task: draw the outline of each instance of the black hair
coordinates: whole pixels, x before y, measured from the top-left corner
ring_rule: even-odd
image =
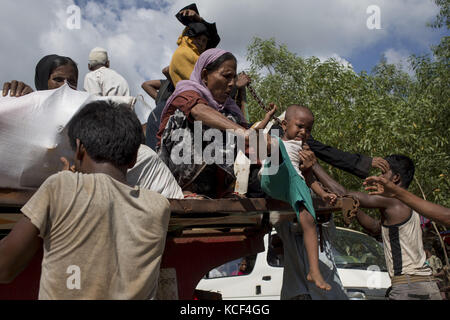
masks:
[[[206,69],[208,72],[209,73],[217,70],[224,62],[230,60],[234,60],[237,64],[237,60],[236,58],[232,53],[228,52],[222,55],[214,61],[208,64],[204,69]]]
[[[414,176],[415,168],[413,161],[409,157],[402,155],[390,155],[384,158],[389,164],[391,170],[394,174],[398,174],[401,179],[401,184],[400,186],[406,189],[408,188]]]
[[[300,110],[304,110],[309,113],[312,117],[314,121],[315,118],[314,115],[310,108],[307,107],[302,105],[294,104],[287,107],[285,115],[285,120],[289,120],[289,118],[293,115],[291,114],[295,112],[293,111],[295,108],[295,111]]]
[[[136,156],[139,147],[144,141],[144,134],[140,122],[135,114],[127,104],[118,104],[111,101],[94,101],[83,107],[70,121],[68,125],[68,133],[70,144],[74,151],[76,150],[76,139],[79,139],[84,146],[89,156],[96,162],[108,162],[118,167],[128,165],[133,161]]]

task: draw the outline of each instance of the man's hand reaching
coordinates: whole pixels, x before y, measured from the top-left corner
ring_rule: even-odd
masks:
[[[317,161],[316,157],[313,151],[310,150],[309,146],[305,143],[303,144],[303,148],[299,153],[301,162],[300,166],[300,170],[303,172],[308,170],[312,168],[312,167]]]
[[[389,171],[390,167],[388,162],[384,159],[380,157],[374,157],[372,160],[372,167],[380,169],[382,172],[383,173]]]
[[[394,197],[396,193],[396,191],[399,187],[392,182],[383,177],[379,176],[373,176],[365,179],[363,185],[366,185],[365,189],[367,192],[368,190],[370,195],[379,195],[389,197]]]

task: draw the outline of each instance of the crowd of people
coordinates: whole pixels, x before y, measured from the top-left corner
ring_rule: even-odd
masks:
[[[24,216],[0,243],[0,282],[9,282],[24,269],[41,245],[44,250],[39,298],[47,299],[147,299],[156,297],[157,281],[170,215],[168,199],[241,198],[246,195],[234,192],[236,177],[232,163],[196,161],[197,152],[191,152],[182,164],[176,161],[173,154],[185,148],[192,150],[195,143],[195,123],[202,123],[202,133],[207,129],[215,129],[223,133],[231,131],[244,142],[244,152],[247,156],[257,148],[249,143],[257,130],[266,129],[278,108],[274,105],[261,123],[252,126],[246,116],[246,86],[252,81],[246,74],[237,74],[237,58],[230,52],[216,48],[220,41],[215,24],[206,22],[194,4],[181,9],[176,17],[185,27],[177,42],[178,46],[169,65],[161,71],[165,78],[143,82],[142,87],[155,101],[155,108],[148,118],[145,133],[138,119],[129,106],[105,101],[94,101],[83,107],[68,124],[68,134],[74,153],[74,163],[65,158],[66,170],[49,177],[22,209]],[[290,203],[297,216],[295,220],[280,219],[273,224],[285,247],[285,271],[281,296],[285,299],[346,299],[336,268],[319,269],[319,261],[327,258],[327,265],[334,264],[329,242],[325,241],[328,254],[321,254],[318,247],[317,222],[310,191],[332,206],[339,196],[350,195],[359,200],[360,208],[375,208],[380,210],[381,220],[375,220],[359,209],[356,220],[372,235],[382,235],[387,265],[392,284],[389,299],[442,299],[424,250],[419,214],[446,226],[450,226],[450,209],[423,200],[406,191],[414,176],[414,163],[405,155],[392,155],[382,158],[344,152],[315,140],[311,134],[314,122],[314,112],[305,106],[290,105],[282,117],[280,138],[267,132],[258,142],[268,155],[278,153],[280,161],[277,165],[263,158],[249,167],[247,196],[275,198]],[[89,54],[89,71],[84,80],[84,90],[97,96],[130,96],[128,81],[111,68],[106,49],[96,47]],[[48,54],[40,60],[35,69],[35,87],[37,91],[56,89],[66,84],[77,91],[78,65],[69,57]],[[327,174],[316,158],[365,180],[368,193],[347,190]],[[81,268],[83,292],[66,288],[66,265],[77,264]],[[29,85],[16,80],[3,84],[3,96],[21,97],[34,91]],[[382,170],[380,177],[368,177],[371,167]],[[272,165],[278,166],[277,174],[267,174],[264,169]],[[235,158],[237,150],[224,147],[224,152]],[[242,260],[238,274],[245,274],[246,261]],[[331,218],[325,225],[329,228],[335,227]],[[209,145],[202,143],[200,152],[205,151]],[[307,289],[311,283],[317,287],[313,290]],[[176,138],[183,131],[183,139]]]

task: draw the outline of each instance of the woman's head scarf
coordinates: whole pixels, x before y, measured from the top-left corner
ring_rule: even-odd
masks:
[[[164,114],[172,102],[180,93],[187,91],[195,91],[201,95],[208,103],[209,106],[221,112],[226,110],[231,112],[239,117],[239,123],[246,123],[244,115],[239,107],[231,97],[228,97],[226,101],[222,105],[217,102],[208,88],[203,82],[201,76],[202,70],[211,63],[215,61],[224,54],[229,52],[221,49],[209,49],[202,53],[196,63],[193,71],[190,77],[190,80],[182,80],[177,83],[175,91],[168,100],[162,114]]]
[[[54,64],[55,60],[62,60],[73,64],[73,65],[78,75],[78,69],[75,62],[70,58],[52,54],[53,55],[48,55],[44,57],[40,60],[36,66],[35,75],[35,84],[36,90],[48,90],[48,81],[52,72],[53,72],[55,67]]]

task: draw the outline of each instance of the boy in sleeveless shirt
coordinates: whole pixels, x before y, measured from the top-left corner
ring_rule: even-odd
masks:
[[[313,165],[313,172],[322,183],[331,190],[339,194],[349,194],[360,200],[360,208],[368,208],[379,209],[381,216],[381,220],[374,219],[358,209],[356,218],[362,227],[373,236],[382,235],[386,262],[391,280],[392,286],[388,293],[389,299],[396,300],[441,300],[440,292],[432,276],[432,269],[425,263],[426,257],[422,240],[422,233],[419,214],[398,199],[352,191],[348,192],[345,188],[335,181],[317,163]],[[411,159],[402,155],[390,155],[384,159],[389,163],[389,170],[384,170],[381,176],[405,189],[409,187],[414,175],[414,165]]]

